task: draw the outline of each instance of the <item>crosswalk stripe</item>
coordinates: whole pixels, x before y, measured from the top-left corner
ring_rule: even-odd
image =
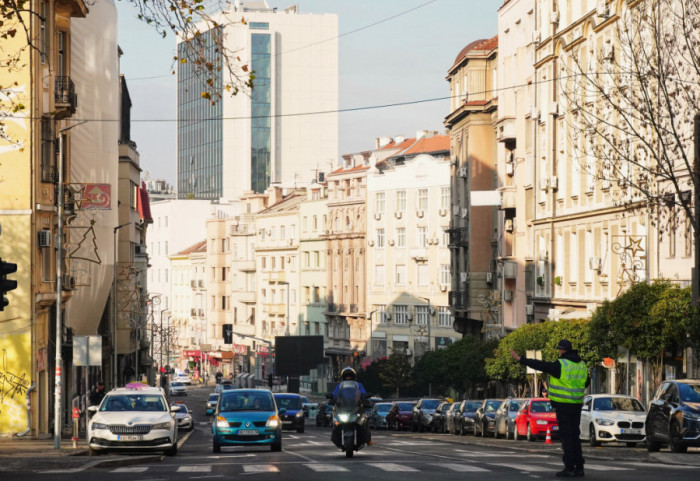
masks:
[[[211,472],[213,466],[209,465],[186,465],[184,466],[179,466],[177,472]]]
[[[137,473],[144,472],[150,468],[147,466],[135,466],[133,467],[123,467],[117,468],[111,471],[113,473]]]
[[[460,464],[452,463],[433,463],[434,466],[442,467],[456,472],[489,472],[489,470],[487,469],[471,465]]]
[[[279,469],[274,465],[266,465],[243,465],[244,472],[249,473],[279,473]]]
[[[315,463],[311,464],[305,464],[305,466],[317,472],[345,472],[350,471],[346,468],[341,466],[330,464],[326,464]]]
[[[365,463],[369,466],[372,466],[388,472],[416,472],[419,470],[409,466],[392,463]]]
[[[497,466],[503,468],[509,468],[514,469],[519,471],[530,472],[538,472],[549,471],[552,469],[548,466],[526,465],[519,465],[512,463],[489,463],[490,466]]]

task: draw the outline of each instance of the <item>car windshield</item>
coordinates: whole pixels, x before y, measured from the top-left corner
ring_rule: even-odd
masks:
[[[398,406],[399,411],[408,411],[412,410],[414,404],[410,403],[399,403]]]
[[[180,407],[180,411],[179,411],[174,414],[179,415],[184,415],[189,413],[189,410],[185,404],[181,403],[176,403],[172,405]]]
[[[518,411],[520,406],[521,406],[523,401],[521,400],[511,400],[510,403],[509,410],[512,411]]]
[[[679,387],[680,399],[684,402],[693,402],[697,403],[700,402],[700,384],[693,384],[679,383]]]
[[[437,408],[437,407],[440,403],[440,401],[436,400],[424,400],[422,403],[422,409],[426,409],[433,410]]]
[[[645,412],[645,410],[639,401],[633,398],[619,397],[602,397],[594,400],[593,409],[599,411],[630,411]]]
[[[273,411],[272,398],[264,393],[253,393],[242,391],[223,391],[219,406],[219,412],[255,411]]]
[[[486,402],[485,411],[488,412],[492,412],[498,410],[502,402],[502,401],[495,400],[491,400]]]
[[[307,403],[308,405],[309,401],[308,398],[302,396],[301,398],[301,402],[303,403]]]
[[[387,412],[390,410],[391,406],[391,404],[377,404],[376,407],[377,412]]]
[[[535,413],[546,413],[553,412],[553,408],[550,401],[534,401],[531,404],[530,412]]]
[[[184,384],[180,382],[171,382],[171,386],[173,387],[184,386]]]
[[[481,402],[476,401],[474,402],[469,402],[465,403],[464,407],[463,412],[476,412],[477,409],[481,406]]]
[[[287,410],[296,410],[301,409],[301,398],[297,397],[275,396],[275,398],[278,408],[284,408]]]
[[[219,397],[219,394],[215,393],[216,394],[210,394],[208,400],[211,401],[217,401]]]
[[[144,411],[163,412],[167,411],[167,405],[162,396],[155,395],[133,394],[116,394],[107,396],[100,406],[100,411],[108,412],[121,411]]]

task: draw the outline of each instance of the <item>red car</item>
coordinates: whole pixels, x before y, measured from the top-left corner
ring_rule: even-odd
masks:
[[[413,412],[413,408],[417,401],[396,401],[392,406],[386,416],[386,418],[388,429],[401,430],[405,430],[411,427]]]
[[[515,423],[515,431],[514,435],[516,440],[525,438],[529,441],[534,441],[539,438],[544,440],[549,429],[552,438],[558,437],[558,424],[556,420],[555,412],[550,400],[546,398],[533,398],[525,400],[516,414]]]

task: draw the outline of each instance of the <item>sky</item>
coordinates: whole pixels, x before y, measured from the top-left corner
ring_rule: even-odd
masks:
[[[497,11],[504,0],[268,0],[268,4],[281,10],[295,3],[299,5],[300,13],[332,13],[338,15],[339,31],[339,110],[438,99],[445,99],[408,105],[339,113],[339,155],[372,149],[376,137],[414,136],[417,130],[432,130],[444,133],[443,119],[449,113],[447,73],[461,49],[474,40],[491,37],[497,34]],[[142,168],[151,172],[151,178],[163,178],[174,186],[176,175],[176,134],[177,100],[176,77],[171,74],[176,41],[173,36],[159,37],[154,28],[137,19],[135,9],[127,2],[118,0],[119,30],[119,45],[124,53],[121,59],[121,73],[125,75],[132,101],[132,140],[136,142]]]

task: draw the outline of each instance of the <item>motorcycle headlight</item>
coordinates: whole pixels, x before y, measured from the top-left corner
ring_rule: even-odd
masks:
[[[615,423],[615,421],[607,419],[601,418],[596,418],[595,420],[596,424],[600,425],[601,426],[613,426]]]
[[[227,419],[224,417],[218,416],[216,422],[216,426],[220,428],[225,428],[229,427],[229,423]]]
[[[350,414],[344,413],[340,413],[342,414],[338,414],[338,417],[339,421],[344,423],[349,422],[354,420],[354,416]]]
[[[108,429],[108,425],[103,423],[98,423],[96,422],[92,424],[92,430],[106,430]]]
[[[275,415],[273,415],[267,420],[266,425],[268,427],[278,427],[280,424],[279,418]]]
[[[167,430],[171,429],[172,425],[172,422],[168,422],[165,422],[152,425],[152,429],[156,430],[159,429],[163,429]]]

